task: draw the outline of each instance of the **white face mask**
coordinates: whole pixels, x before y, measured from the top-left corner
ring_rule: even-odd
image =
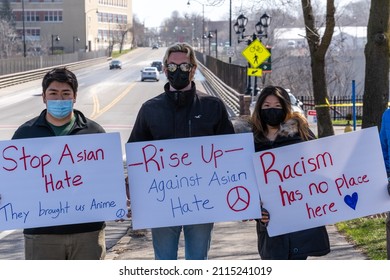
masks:
[[[71,100],[47,100],[47,110],[50,115],[57,119],[61,119],[67,117],[73,110],[73,100],[69,99]]]

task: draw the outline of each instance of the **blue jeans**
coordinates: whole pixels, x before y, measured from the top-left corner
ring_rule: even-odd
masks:
[[[205,260],[207,259],[211,241],[211,235],[213,227],[213,223],[208,223],[206,224],[190,225],[156,228],[152,228],[152,235],[154,251],[156,260],[176,260],[178,256],[178,248],[179,240],[182,229],[184,233],[185,249],[185,260]]]

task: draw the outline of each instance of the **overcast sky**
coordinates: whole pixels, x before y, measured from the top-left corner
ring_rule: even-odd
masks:
[[[187,13],[188,14],[197,13],[202,16],[202,3],[207,3],[207,0],[190,0],[191,5],[187,6],[188,0],[151,0],[147,1],[143,0],[133,0],[133,13],[137,16],[140,21],[144,23],[146,27],[158,27],[164,19],[169,18],[174,10],[178,11],[182,17]],[[229,8],[229,0],[225,0],[223,4],[219,7],[204,6],[205,18],[208,18],[214,21],[228,18]],[[243,0],[232,0],[233,12],[235,7],[239,7],[250,1]],[[339,3],[344,4],[351,2],[355,2],[360,0],[335,0],[335,4]],[[234,21],[237,16],[233,14]],[[324,4],[325,0],[317,0],[323,2]]]

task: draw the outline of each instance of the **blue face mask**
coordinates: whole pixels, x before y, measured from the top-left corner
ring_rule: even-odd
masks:
[[[72,112],[73,108],[73,101],[72,99],[70,100],[47,100],[47,110],[49,114],[55,118],[60,119],[61,119],[67,116]]]

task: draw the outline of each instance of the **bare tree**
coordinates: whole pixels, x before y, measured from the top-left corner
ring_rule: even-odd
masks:
[[[119,43],[119,53],[122,53],[123,47],[123,46],[126,42],[127,36],[130,32],[132,28],[132,25],[130,24],[117,24],[117,29],[118,33],[117,34],[118,38],[117,39],[117,43]]]
[[[371,2],[371,6],[367,32],[367,43],[365,49],[366,62],[365,77],[365,87],[363,101],[363,111],[362,128],[381,125],[381,116],[384,110],[386,109],[389,98],[389,24],[390,2],[387,0],[376,0]]]
[[[313,88],[314,100],[316,106],[318,125],[318,138],[334,135],[333,127],[330,115],[330,109],[327,105],[329,101],[327,89],[325,62],[326,53],[332,40],[335,24],[335,11],[334,0],[327,0],[326,5],[325,30],[321,38],[319,31],[319,24],[314,16],[312,4],[310,0],[301,0],[304,18],[306,33],[306,37],[309,47],[311,62],[311,67]]]
[[[0,20],[0,58],[6,58],[10,57],[15,54],[18,44],[17,35],[14,29],[10,24],[9,22],[4,20]]]

